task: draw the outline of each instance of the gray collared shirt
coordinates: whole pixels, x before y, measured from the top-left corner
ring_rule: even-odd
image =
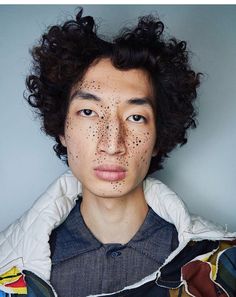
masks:
[[[67,218],[60,226],[53,230],[50,238],[51,256],[52,261],[51,282],[57,292],[59,297],[83,297],[92,294],[98,294],[115,292],[142,279],[157,270],[168,256],[178,245],[178,235],[175,227],[160,217],[149,207],[147,215],[142,225],[132,239],[127,243],[123,245],[118,243],[106,244],[101,243],[92,233],[86,225],[80,211],[80,205],[82,198],[80,195],[76,205],[72,210]]]

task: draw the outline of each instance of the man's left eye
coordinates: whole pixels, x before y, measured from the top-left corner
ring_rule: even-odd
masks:
[[[135,120],[130,120],[133,122],[146,122],[146,118],[142,116],[137,114],[138,115],[133,115],[128,118],[134,117],[132,118]],[[141,121],[140,120],[141,118]]]

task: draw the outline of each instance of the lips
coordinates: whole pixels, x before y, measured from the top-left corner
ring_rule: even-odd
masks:
[[[94,168],[95,172],[95,175],[100,179],[107,181],[116,181],[124,179],[126,175],[126,170],[124,167],[117,165],[101,165]]]
[[[98,167],[94,168],[95,170],[106,171],[119,172],[123,172],[127,170],[123,167],[118,165],[99,165],[101,166],[96,166]]]

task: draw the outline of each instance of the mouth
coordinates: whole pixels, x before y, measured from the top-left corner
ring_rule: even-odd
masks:
[[[124,167],[117,165],[101,165],[95,168],[94,167],[95,173],[95,174],[99,179],[107,181],[116,181],[124,179],[126,175],[126,171],[127,171]]]

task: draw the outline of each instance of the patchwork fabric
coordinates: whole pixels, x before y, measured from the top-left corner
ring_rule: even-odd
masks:
[[[208,263],[197,260],[198,261],[193,261],[186,265],[182,268],[183,279],[185,280],[187,284],[188,292],[194,296],[199,297],[203,296],[212,297],[227,297],[227,294],[223,291],[221,287],[214,282],[211,278],[211,265]]]
[[[185,282],[187,291],[194,296],[199,297],[228,297],[236,297],[236,241],[221,241],[218,249],[213,253],[207,255],[203,255],[192,261],[183,266],[182,270],[182,277]]]
[[[36,275],[33,273],[29,271],[24,270],[23,272],[25,276],[25,278],[29,292],[29,297],[54,297],[55,295],[51,286]]]
[[[200,255],[208,253],[215,249],[219,246],[219,241],[201,240],[203,241],[195,242],[193,241],[189,242],[187,246],[171,261],[161,268],[160,272],[160,276],[157,278],[156,282],[158,285],[170,288],[177,288],[182,284],[181,269],[184,265],[193,259]]]
[[[24,277],[24,276],[17,267],[14,267],[9,270],[1,275],[0,276],[0,291],[1,293],[1,288],[4,289],[5,292],[13,294],[16,293],[20,295],[27,294],[27,290],[26,283]]]
[[[5,273],[0,276],[0,281],[2,285],[2,289],[0,286],[0,297],[25,297],[23,296],[32,297],[56,297],[50,285],[37,276],[33,273],[25,270],[21,273],[18,268],[14,267],[12,269]]]
[[[236,241],[214,241],[204,240],[199,242],[191,242],[170,262],[161,269],[162,273],[160,278],[155,281],[148,282],[136,288],[122,291],[115,294],[106,295],[107,297],[111,296],[116,297],[171,297],[236,297]],[[19,296],[36,297],[56,297],[55,293],[49,283],[46,282],[30,271],[24,270],[22,272],[16,267],[14,267],[0,276],[0,297],[15,297]],[[104,296],[102,294],[95,296]]]
[[[221,254],[219,258],[218,265],[218,271],[216,279],[216,282],[220,284],[228,293],[230,297],[236,296],[236,246],[235,246],[228,249]]]
[[[166,265],[162,267],[160,276],[156,280],[157,285],[167,288],[169,288],[169,297],[185,297],[189,296],[202,297],[236,297],[236,241],[214,241],[204,240],[197,242],[190,241],[188,245],[171,261]]]

